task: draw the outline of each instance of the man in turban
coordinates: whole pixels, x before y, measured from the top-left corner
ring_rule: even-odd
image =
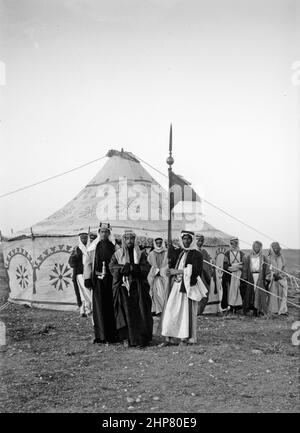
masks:
[[[125,230],[122,237],[122,245],[113,255],[109,266],[113,277],[113,298],[117,332],[119,340],[124,342],[124,347],[133,346],[143,347],[149,345],[152,339],[153,318],[151,312],[151,300],[147,278],[150,267],[144,252],[140,250],[135,233],[131,230]]]
[[[85,286],[92,291],[94,332],[95,336],[94,343],[112,343],[116,341],[116,332],[112,292],[112,276],[109,269],[109,264],[112,256],[115,250],[115,245],[110,241],[111,232],[111,228],[109,224],[101,223],[98,231],[98,235],[91,244],[88,250],[84,270]]]
[[[195,235],[192,231],[183,230],[180,236],[181,246],[182,248],[174,268],[168,270],[167,275],[172,276],[171,285],[171,290],[163,313],[162,322],[162,334],[166,339],[164,345],[169,345],[171,342],[171,338],[177,338],[181,340],[181,345],[192,344],[197,342],[196,332],[197,312],[198,302],[208,293],[201,279],[203,268],[203,261],[202,254],[195,249]]]

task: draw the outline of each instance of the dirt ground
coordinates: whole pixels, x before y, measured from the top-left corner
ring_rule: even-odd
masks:
[[[296,309],[290,308],[289,316],[266,320],[261,318],[202,316],[198,318],[198,345],[183,347],[174,346],[159,348],[160,337],[155,337],[153,345],[145,349],[125,348],[121,345],[94,345],[91,323],[88,318],[80,318],[77,312],[61,312],[35,309],[10,304],[0,315],[7,328],[7,345],[4,351],[0,349],[1,390],[0,412],[185,412],[299,412],[299,380],[298,373],[299,355],[297,347],[291,344],[291,324],[299,318]]]

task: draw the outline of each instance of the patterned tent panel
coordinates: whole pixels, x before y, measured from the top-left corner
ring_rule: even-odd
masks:
[[[69,256],[73,248],[77,242],[77,237],[69,238],[44,238],[36,238],[34,241],[27,239],[5,243],[3,248],[4,264],[8,271],[10,286],[10,300],[13,302],[20,302],[47,308],[62,309],[72,309],[76,308],[76,301],[72,281],[72,270],[68,263]]]

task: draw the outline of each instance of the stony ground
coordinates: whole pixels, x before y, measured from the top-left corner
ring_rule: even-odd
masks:
[[[7,346],[0,349],[0,412],[185,412],[299,412],[299,349],[291,343],[292,332],[291,326],[294,321],[299,320],[299,310],[289,307],[289,316],[266,320],[238,316],[233,318],[202,316],[198,318],[198,345],[183,347],[174,346],[159,348],[160,338],[155,336],[152,347],[144,349],[125,349],[122,345],[105,346],[92,344],[93,335],[90,321],[79,317],[77,313],[34,309],[10,304],[6,309],[0,312],[0,319],[7,326]],[[8,282],[0,253],[0,306],[6,302],[8,295]],[[289,290],[289,300],[298,303],[300,293],[294,288]],[[290,252],[289,263],[299,263],[299,251]],[[297,276],[299,268],[289,269]]]
[[[290,316],[268,320],[239,317],[198,317],[198,345],[186,347],[175,346],[159,348],[160,337],[155,337],[153,346],[143,349],[125,348],[121,345],[92,345],[92,329],[89,319],[80,318],[77,313],[33,309],[23,306],[9,305],[0,315],[7,328],[7,349],[0,351],[1,390],[0,412],[203,412],[299,412],[298,373],[299,355],[298,350],[291,342],[291,325],[298,317],[294,308],[290,308]]]

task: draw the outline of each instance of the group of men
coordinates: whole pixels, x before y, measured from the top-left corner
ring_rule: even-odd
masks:
[[[212,279],[216,276],[213,262],[208,253],[203,247],[204,237],[191,231],[183,230],[180,235],[180,248],[171,245],[167,248],[163,239],[159,237],[154,240],[154,246],[148,254],[139,247],[137,236],[132,230],[125,230],[119,243],[113,243],[111,239],[112,231],[109,224],[100,224],[97,234],[79,233],[79,243],[70,256],[69,262],[73,270],[73,282],[81,317],[92,316],[95,336],[94,343],[111,343],[122,342],[125,346],[144,347],[151,343],[153,330],[153,317],[158,317],[160,334],[164,337],[163,346],[171,344],[173,338],[179,339],[181,345],[192,344],[197,342],[196,331],[197,314],[202,314],[207,303]],[[285,274],[276,271],[280,266],[283,271],[284,264],[279,245],[272,244],[272,256],[266,259],[262,252],[261,242],[254,242],[252,252],[247,258],[239,248],[238,239],[231,239],[231,249],[225,253],[224,263],[222,308],[226,311],[233,312],[242,307],[247,315],[252,308],[255,314],[266,314],[268,310],[278,313],[287,313],[280,302],[269,298],[259,287],[279,293]]]
[[[275,314],[282,315],[287,315],[287,293],[288,287],[285,269],[286,263],[278,242],[272,242],[267,256],[263,254],[263,244],[259,241],[253,241],[252,250],[250,254],[246,256],[239,248],[239,240],[233,237],[230,241],[231,248],[225,254],[223,268],[223,295],[221,305],[222,308],[233,314],[242,308],[246,316],[251,314],[256,317],[261,315],[268,316]]]

